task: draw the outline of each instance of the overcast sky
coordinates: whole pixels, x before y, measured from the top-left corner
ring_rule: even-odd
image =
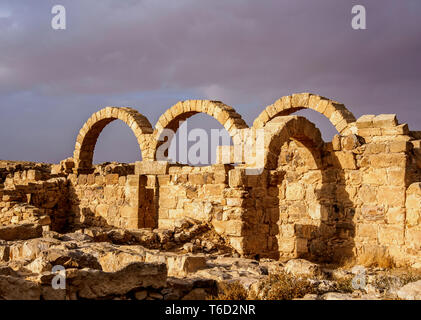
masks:
[[[93,112],[107,105],[131,106],[137,109],[154,124],[163,112],[178,101],[189,99],[207,99],[220,100],[234,107],[250,126],[262,109],[282,96],[298,92],[314,92],[343,103],[358,117],[364,114],[397,113],[399,121],[409,123],[411,130],[421,130],[421,101],[418,97],[421,89],[421,0],[348,1],[344,0],[240,0],[208,1],[194,0],[124,0],[60,0],[50,1],[1,0],[0,6],[0,159],[56,162],[72,155],[75,139],[80,128]],[[117,120],[103,130],[95,152],[95,161],[134,161],[140,158],[136,141],[128,127]],[[360,3],[367,8],[367,30],[352,30],[351,25],[351,7]],[[67,13],[67,29],[58,31],[51,28],[51,8],[56,4],[64,5]],[[306,113],[322,130],[325,140],[330,140],[336,130],[325,118],[312,111]],[[219,127],[218,123],[208,116],[194,116],[188,127]]]

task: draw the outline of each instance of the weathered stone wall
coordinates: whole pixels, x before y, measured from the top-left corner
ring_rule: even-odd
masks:
[[[60,230],[66,225],[66,214],[68,210],[67,187],[67,182],[65,177],[54,177],[50,175],[48,167],[41,165],[34,166],[28,165],[7,165],[2,172],[6,173],[3,181],[4,183],[0,189],[0,225],[34,222],[44,225],[49,225],[54,230]]]
[[[421,170],[421,135],[419,131],[409,131],[407,124],[399,124],[395,115],[364,115],[357,120],[342,104],[316,95],[304,93],[281,98],[264,110],[250,129],[232,108],[220,102],[195,100],[180,102],[166,112],[153,129],[147,119],[133,109],[108,107],[94,114],[83,127],[77,139],[74,157],[50,168],[52,175],[43,170],[11,174],[10,169],[0,166],[1,223],[16,223],[27,219],[31,211],[28,207],[18,208],[18,219],[9,213],[17,203],[31,205],[53,220],[65,213],[68,226],[114,226],[124,228],[171,228],[181,219],[188,217],[208,224],[242,255],[281,258],[303,257],[336,262],[355,255],[384,253],[389,255],[399,264],[413,264],[421,259],[419,243],[421,239],[421,196],[420,192]],[[172,164],[156,159],[157,138],[165,128],[178,129],[178,120],[184,120],[197,112],[204,112],[214,117],[228,130],[236,147],[258,148],[258,140],[246,141],[241,137],[245,133],[255,134],[261,128],[264,132],[264,162],[258,175],[247,171],[256,164],[240,155],[240,159],[229,156],[230,163],[201,167]],[[110,122],[117,119],[126,122],[135,133],[145,159],[130,165],[115,164],[96,167],[92,165],[94,147],[101,130]],[[322,141],[320,131],[306,118],[288,115],[303,108],[309,108],[324,114],[340,132],[328,144]],[[219,152],[220,157],[233,147],[226,147]]]
[[[234,173],[233,166],[228,164],[216,164],[211,166],[193,167],[186,165],[170,165],[164,162],[144,161],[136,163],[136,174],[154,173],[146,175],[148,182],[147,186],[150,188],[155,200],[158,223],[158,228],[171,228],[184,218],[189,218],[212,225],[218,233],[222,236],[239,252],[243,252],[242,243],[243,211],[243,199],[245,191],[240,189]]]
[[[227,205],[224,196],[224,191],[227,186],[228,175],[227,174],[229,166],[221,165],[215,165],[204,167],[176,166],[170,166],[168,169],[168,174],[157,176],[158,188],[158,206],[159,226],[163,228],[173,225],[175,220],[187,217],[202,221],[210,221],[216,216],[221,215],[223,211],[223,207]]]
[[[71,206],[69,216],[69,223],[74,226],[82,225],[107,227],[112,226],[131,229],[136,229],[142,227],[156,227],[156,222],[150,220],[155,218],[149,216],[145,217],[153,200],[146,191],[146,177],[138,175],[121,175],[114,173],[104,175],[103,174],[91,174],[69,175],[69,198],[71,202]]]
[[[249,195],[247,210],[252,213],[244,220],[247,225],[244,249],[245,254],[259,253],[264,255],[286,257],[306,257],[326,260],[337,261],[353,255],[387,253],[399,264],[412,264],[421,258],[414,245],[420,236],[418,215],[421,207],[420,199],[417,194],[419,177],[418,158],[413,147],[419,143],[411,140],[406,125],[398,125],[395,115],[381,115],[379,116],[364,116],[358,120],[353,130],[357,133],[343,136],[338,135],[329,143],[320,148],[321,161],[317,160],[317,153],[298,142],[286,142],[280,150],[277,170],[266,170],[261,176],[248,176],[245,188]]]
[[[356,231],[356,246],[357,254],[365,252],[387,251],[395,260],[404,263],[409,263],[407,239],[405,229],[407,224],[406,201],[406,191],[410,183],[409,156],[413,145],[408,142],[411,138],[406,124],[398,124],[397,120],[395,115],[386,115],[372,116],[368,115],[360,118],[356,121],[357,133],[366,141],[359,152],[352,151],[356,154],[357,171],[356,176],[361,182],[357,190],[356,217],[355,222],[357,226]]]

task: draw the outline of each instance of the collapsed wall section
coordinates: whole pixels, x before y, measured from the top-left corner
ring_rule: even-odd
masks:
[[[225,164],[215,164],[210,166],[196,167],[185,165],[170,164],[162,161],[142,161],[136,163],[135,173],[146,175],[150,187],[155,189],[155,200],[159,228],[174,228],[181,219],[188,218],[211,225],[215,230],[219,234],[239,252],[243,254],[243,204],[243,199],[246,192],[242,190],[236,181],[235,172],[233,165]]]
[[[43,164],[7,162],[3,162],[0,170],[2,174],[2,182],[0,186],[0,226],[12,224],[34,223],[42,225],[57,231],[62,230],[66,224],[66,214],[68,210],[67,187],[67,181],[65,177],[50,174],[51,169],[49,165]]]

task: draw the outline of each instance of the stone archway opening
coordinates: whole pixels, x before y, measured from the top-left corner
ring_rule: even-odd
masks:
[[[172,139],[182,123],[186,120],[195,115],[201,113],[208,115],[212,117],[219,122],[222,127],[229,133],[233,141],[237,141],[236,137],[238,137],[241,130],[248,128],[248,126],[239,114],[231,107],[219,101],[203,100],[188,100],[186,101],[182,101],[173,106],[164,113],[159,119],[155,127],[153,138],[153,145],[152,150],[153,160],[166,160],[168,156],[168,152],[166,152],[171,143],[171,139]]]
[[[197,113],[184,121],[182,125],[180,126],[171,140],[168,152],[168,157],[174,162],[182,164],[187,164],[193,166],[206,166],[218,163],[220,156],[218,153],[222,150],[229,150],[228,148],[233,145],[233,140],[229,133],[215,118],[203,113]]]
[[[128,126],[123,121],[113,121],[106,126],[100,134],[95,147],[93,159],[93,166],[113,162],[123,164],[131,164],[142,160],[142,156],[139,152],[139,146],[136,137]]]
[[[267,125],[266,130],[271,132],[268,146],[266,167],[276,174],[277,182],[272,193],[277,193],[277,207],[269,209],[272,217],[270,222],[268,242],[269,249],[276,258],[288,258],[303,257],[312,259],[324,250],[325,241],[319,238],[319,230],[328,218],[328,210],[324,203],[324,166],[322,156],[322,150],[324,145],[320,132],[313,123],[302,117],[296,116],[277,117]]]
[[[93,114],[85,123],[79,132],[76,140],[73,158],[75,163],[75,173],[93,173],[93,168],[92,166],[95,147],[99,136],[103,129],[110,123],[118,119],[127,124],[133,132],[139,145],[140,151],[143,158],[148,155],[150,137],[153,131],[151,124],[146,117],[140,114],[137,110],[127,107],[107,107]]]

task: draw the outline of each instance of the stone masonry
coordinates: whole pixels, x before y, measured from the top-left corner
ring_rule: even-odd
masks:
[[[250,128],[234,109],[218,101],[194,100],[179,102],[164,113],[153,128],[145,116],[130,108],[107,107],[93,114],[83,126],[77,137],[73,158],[67,159],[56,165],[0,165],[0,226],[35,221],[54,231],[79,226],[113,226],[127,229],[154,228],[164,229],[174,226],[180,219],[191,218],[208,224],[241,255],[247,257],[292,258],[300,257],[325,261],[339,261],[348,257],[369,254],[388,253],[398,265],[410,265],[421,262],[421,131],[411,131],[406,124],[400,124],[394,114],[365,115],[357,119],[342,104],[314,94],[302,93],[281,98],[265,109]],[[164,129],[177,130],[180,120],[184,120],[197,113],[205,113],[217,119],[231,135],[234,145],[229,147],[219,147],[218,163],[202,168],[162,161],[156,158],[157,149],[161,143],[158,139]],[[133,131],[139,144],[142,160],[132,164],[108,164],[95,167],[92,162],[96,142],[103,128],[116,119],[124,121]],[[327,117],[339,132],[331,142],[324,142],[318,129],[308,119],[290,114],[305,108],[313,109]],[[226,151],[252,149],[256,153],[263,147],[263,165],[256,173],[250,174],[249,168],[255,168],[256,163],[242,155],[228,161],[221,158]],[[264,144],[244,139],[247,134],[253,138],[259,130],[264,130]]]

